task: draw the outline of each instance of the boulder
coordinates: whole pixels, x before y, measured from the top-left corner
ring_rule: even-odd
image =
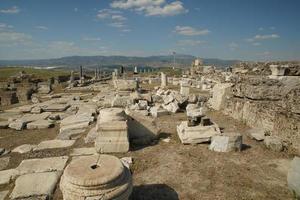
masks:
[[[26,126],[26,122],[22,120],[14,120],[16,121],[11,121],[13,122],[9,123],[9,128],[11,128],[17,130],[23,130]]]

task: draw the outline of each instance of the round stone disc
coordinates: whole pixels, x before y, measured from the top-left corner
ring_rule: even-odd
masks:
[[[67,182],[69,182],[75,185],[87,187],[92,186],[99,186],[103,185],[104,187],[109,186],[107,187],[113,186],[109,185],[121,178],[124,172],[124,167],[120,160],[117,157],[108,155],[101,154],[97,165],[97,162],[99,155],[96,155],[84,157],[71,162],[66,168],[64,172],[64,176]]]

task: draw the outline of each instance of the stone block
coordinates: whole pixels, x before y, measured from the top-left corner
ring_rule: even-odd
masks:
[[[17,130],[23,130],[26,126],[26,122],[22,120],[18,120],[20,119],[13,121],[10,123],[9,124],[9,128]]]
[[[27,124],[27,129],[44,129],[49,128],[54,125],[54,124],[47,120],[38,120]]]
[[[5,190],[7,191],[1,191],[0,194],[0,200],[5,200],[9,192],[9,190]]]
[[[58,182],[61,175],[61,172],[46,172],[44,173],[40,173],[26,174],[19,177],[17,179],[15,183],[15,186],[10,196],[11,199],[21,199],[29,198],[29,197],[37,199],[39,198],[52,199],[53,194],[56,187],[57,182]]]
[[[217,135],[212,137],[211,143],[209,147],[210,150],[218,152],[224,152],[237,151],[241,151],[242,147],[242,135],[234,133],[227,133],[223,135]]]
[[[220,130],[218,126],[214,124],[210,126],[201,126],[201,125],[189,127],[187,121],[183,121],[180,125],[177,126],[177,131],[179,138],[183,144],[195,144],[200,143],[207,142],[211,141],[211,137],[216,136],[214,135],[219,135],[221,134]]]
[[[213,88],[213,95],[209,102],[211,106],[214,110],[221,110],[225,104],[228,97],[231,96],[232,92],[232,88],[231,90],[232,84],[230,83],[224,83],[220,84],[216,84]]]
[[[4,129],[8,128],[9,124],[9,122],[7,121],[1,121],[0,124],[0,129]]]
[[[101,125],[99,126],[97,131],[98,133],[95,143],[95,147],[98,153],[124,153],[129,151],[128,129],[126,121],[115,121],[113,122],[101,123]]]
[[[4,170],[0,171],[0,186],[2,185],[6,185],[10,183],[12,179],[16,177],[18,175],[18,171],[15,169],[7,169],[9,170]]]
[[[175,102],[172,102],[166,105],[163,105],[163,108],[170,112],[175,113],[179,111],[179,107],[177,101],[173,101]]]

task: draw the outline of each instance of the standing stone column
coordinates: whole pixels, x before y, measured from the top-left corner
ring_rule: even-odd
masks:
[[[73,83],[74,81],[74,71],[72,69],[70,76],[70,83]]]
[[[98,78],[98,73],[97,68],[95,68],[94,77],[95,80],[99,79]]]
[[[80,83],[84,82],[83,81],[83,68],[84,67],[80,66]]]
[[[161,87],[166,87],[168,83],[167,82],[167,75],[165,73],[161,72]]]
[[[180,94],[183,96],[187,96],[185,97],[189,96],[190,86],[188,83],[182,82],[181,81]]]
[[[134,74],[138,74],[138,70],[136,65],[134,68]]]
[[[118,73],[118,69],[114,69],[115,75],[117,78],[119,74]]]

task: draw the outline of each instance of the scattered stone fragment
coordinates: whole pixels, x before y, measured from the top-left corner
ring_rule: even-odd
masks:
[[[37,106],[31,109],[31,113],[36,114],[38,114],[42,112],[42,111],[41,107]]]
[[[5,148],[0,148],[0,156],[5,152]]]
[[[49,128],[54,125],[54,124],[47,120],[38,120],[27,124],[27,129],[44,129]]]
[[[68,158],[67,156],[64,156],[60,157],[53,157],[37,159],[33,159],[23,160],[20,164],[16,169],[20,175],[23,174],[35,173],[46,172],[58,171],[62,171],[66,165]]]
[[[21,120],[16,120],[10,123],[9,124],[9,128],[16,129],[14,130],[19,130],[19,131],[24,129],[26,126],[26,125],[25,121]]]
[[[7,190],[5,191],[0,191],[0,200],[5,200],[7,196],[7,194],[10,192]]]
[[[92,155],[97,153],[94,147],[90,147],[92,148],[74,148],[71,153],[70,156],[83,156]]]
[[[254,128],[256,129],[251,129],[249,132],[250,137],[255,140],[259,141],[263,141],[265,138],[265,133],[263,129],[258,129]]]
[[[171,139],[169,137],[167,138],[162,139],[163,142],[168,143],[169,143]]]
[[[24,144],[20,146],[19,146],[12,150],[12,152],[18,153],[22,153],[21,154],[30,152],[38,145]]]
[[[279,152],[283,150],[283,145],[281,139],[277,137],[273,136],[266,136],[264,140],[264,144],[265,144],[267,148],[271,149],[272,151]]]
[[[0,124],[0,129],[4,129],[8,128],[9,124],[9,122],[7,121],[1,121]]]
[[[62,192],[64,200],[99,199],[128,199],[131,193],[132,189],[132,180],[131,175],[128,168],[124,167],[121,161],[116,157],[108,155],[97,155],[93,156],[86,156],[75,160],[70,163],[66,168],[60,182],[60,188]]]
[[[75,140],[46,140],[48,141],[43,141],[39,144],[38,144],[36,148],[34,148],[34,151],[38,151],[47,149],[62,148],[66,148],[72,146],[75,142]]]
[[[66,109],[70,107],[70,105],[66,104],[52,104],[48,105],[42,108],[44,110],[42,111],[49,112],[62,112],[66,110]]]
[[[241,151],[242,149],[242,135],[234,133],[227,133],[223,135],[217,135],[212,137],[212,139],[211,143],[209,147],[210,150],[218,152],[224,152],[237,151]]]
[[[150,111],[150,112],[152,116],[157,118],[158,117],[166,115],[170,114],[168,113],[170,112],[160,106],[155,106],[151,108]]]
[[[177,132],[180,139],[183,144],[195,144],[200,143],[207,142],[211,141],[211,137],[216,135],[220,135],[221,133],[219,128],[217,125],[213,124],[210,126],[204,126],[200,125],[194,126],[189,127],[187,121],[183,121],[180,125],[177,126]]]
[[[124,166],[128,168],[129,170],[131,165],[132,165],[133,161],[132,157],[124,157],[120,159]]]
[[[43,173],[39,173],[27,174],[20,176],[16,179],[15,186],[10,196],[11,199],[16,199],[32,197],[36,199],[40,198],[47,199],[52,199],[52,196],[57,183],[61,175],[61,172],[47,172]]]
[[[288,172],[287,178],[288,186],[293,192],[296,196],[298,198],[300,198],[300,157],[294,157],[294,159],[292,160],[290,168]]]
[[[177,102],[175,101],[173,102],[172,102],[167,105],[163,105],[163,108],[170,112],[175,113],[179,111],[179,107]]]

